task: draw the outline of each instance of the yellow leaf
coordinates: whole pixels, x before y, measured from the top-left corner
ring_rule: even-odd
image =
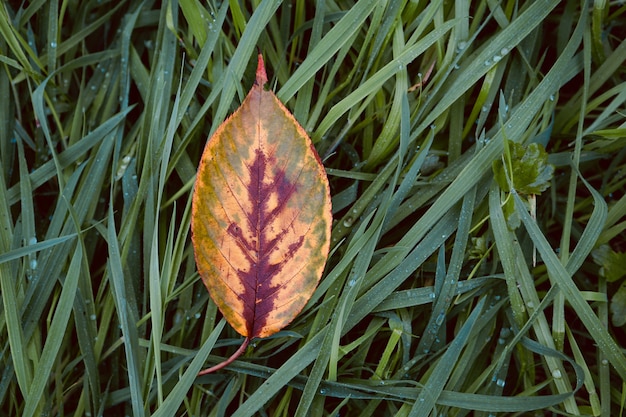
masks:
[[[267,80],[263,59],[259,53],[256,82],[240,107],[217,130],[207,143],[199,165],[193,199],[192,222],[192,239],[199,273],[213,300],[232,327],[246,338],[242,347],[224,363],[202,373],[207,373],[225,366],[241,354],[250,339],[269,336],[281,330],[297,316],[313,293],[322,274],[329,249],[332,218],[329,185],[323,165],[307,134],[276,96],[263,88]]]

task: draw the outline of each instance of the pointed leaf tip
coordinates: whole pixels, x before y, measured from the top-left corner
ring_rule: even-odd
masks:
[[[258,56],[258,63],[256,73],[256,82],[255,80],[256,85],[258,85],[262,87],[267,83],[268,79],[265,68],[263,57],[261,53],[259,53]]]

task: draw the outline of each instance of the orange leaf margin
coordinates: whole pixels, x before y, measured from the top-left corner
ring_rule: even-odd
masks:
[[[252,338],[270,336],[288,325],[299,313],[313,293],[323,272],[330,245],[332,218],[329,184],[323,165],[309,137],[293,116],[271,91],[263,90],[267,79],[263,58],[259,53],[255,83],[240,107],[221,125],[207,143],[199,165],[192,204],[192,241],[199,273],[212,298],[226,319],[245,339],[241,347],[227,360],[200,373],[205,374],[225,367],[241,355]]]

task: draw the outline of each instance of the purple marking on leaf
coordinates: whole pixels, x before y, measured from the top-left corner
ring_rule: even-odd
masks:
[[[227,232],[234,237],[239,247],[243,250],[250,261],[250,266],[249,270],[238,268],[237,273],[240,279],[247,284],[241,297],[246,307],[244,315],[246,322],[255,326],[248,330],[251,337],[255,337],[265,326],[268,315],[274,308],[274,297],[280,286],[276,285],[270,287],[271,279],[281,272],[284,267],[293,257],[303,244],[305,236],[299,236],[297,240],[288,244],[287,249],[281,256],[281,261],[273,264],[268,261],[271,252],[279,249],[277,245],[290,233],[288,228],[279,231],[273,239],[268,239],[266,229],[272,220],[284,210],[288,201],[297,190],[297,185],[287,179],[285,170],[278,170],[273,173],[268,171],[268,166],[274,162],[274,158],[267,156],[258,148],[253,164],[249,167],[250,177],[250,182],[247,187],[251,210],[247,219],[250,230],[257,233],[256,239],[249,240],[244,236],[240,227],[234,223],[229,224]],[[273,192],[279,202],[274,209],[270,210],[267,205]],[[271,176],[272,180],[269,184],[265,184],[265,176]],[[257,254],[256,259],[250,254]]]

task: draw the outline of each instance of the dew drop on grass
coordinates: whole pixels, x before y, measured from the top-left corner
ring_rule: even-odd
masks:
[[[179,308],[178,308],[174,314],[173,319],[174,324],[177,324],[181,322],[182,321],[182,317],[183,315]]]
[[[33,245],[37,243],[37,238],[35,237],[31,237],[29,240],[28,244],[31,245]]]
[[[505,385],[505,381],[502,379],[497,379],[496,384],[499,387],[504,387]]]
[[[562,376],[560,370],[556,369],[552,371],[552,374],[553,378],[558,379],[560,379]]]
[[[437,317],[435,321],[435,322],[439,327],[442,324],[445,318],[445,313],[443,312],[441,312]]]
[[[35,270],[36,269],[38,264],[36,259],[32,259],[30,262],[30,266],[31,270]]]

